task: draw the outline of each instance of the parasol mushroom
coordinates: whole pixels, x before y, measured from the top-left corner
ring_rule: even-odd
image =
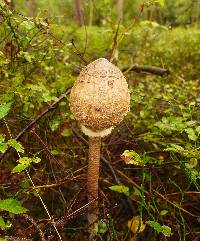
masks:
[[[130,94],[128,89],[128,85],[125,78],[119,68],[115,66],[106,59],[105,58],[101,58],[94,61],[83,68],[74,85],[72,88],[70,96],[70,108],[75,117],[76,120],[80,123],[83,133],[89,136],[89,156],[88,165],[87,188],[88,201],[89,205],[88,212],[88,222],[90,226],[98,220],[98,190],[99,168],[100,156],[101,138],[111,133],[112,129],[121,122],[129,110],[130,106]]]

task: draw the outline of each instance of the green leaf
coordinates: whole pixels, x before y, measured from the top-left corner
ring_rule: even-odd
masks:
[[[161,5],[159,6],[164,7],[165,3],[165,0],[157,0],[157,2]]]
[[[164,236],[169,237],[170,237],[172,233],[171,232],[171,228],[169,226],[163,225],[162,226],[162,232]]]
[[[7,239],[1,238],[0,237],[0,241],[7,241]]]
[[[0,216],[0,229],[4,230],[12,227],[12,223],[9,221],[5,222],[2,216]]]
[[[24,21],[20,24],[20,27],[22,27],[26,29],[26,30],[30,30],[34,28],[35,26],[35,24],[29,20],[27,22],[26,20]]]
[[[0,228],[3,230],[7,229],[6,228],[6,224],[2,216],[0,216]]]
[[[72,134],[70,129],[65,128],[62,132],[61,135],[65,137],[68,137],[72,135],[70,134]]]
[[[4,142],[5,139],[3,134],[0,134],[0,143]]]
[[[17,160],[17,162],[19,162],[21,164],[30,164],[32,162],[32,158],[27,157],[23,157]]]
[[[22,158],[21,158],[16,162],[19,162],[19,164],[15,167],[14,168],[12,171],[12,173],[16,173],[21,172],[29,167],[32,161],[32,158],[24,157]]]
[[[9,139],[11,140],[8,140],[7,144],[14,148],[17,152],[19,152],[24,153],[24,149],[22,145],[20,145],[22,144],[18,142],[14,139]]]
[[[122,153],[121,157],[127,165],[128,164],[132,164],[138,166],[144,166],[144,161],[141,159],[139,154],[134,151],[125,150],[123,154]]]
[[[30,186],[30,184],[29,179],[26,178],[22,180],[21,185],[22,189],[27,190]]]
[[[7,211],[13,214],[21,214],[26,212],[27,210],[26,208],[22,207],[21,203],[15,199],[9,198],[8,199],[0,200],[0,209],[6,211]]]
[[[30,63],[32,62],[33,56],[30,56],[32,55],[28,52],[25,52],[21,51],[19,52],[20,56],[24,57],[25,60]]]
[[[19,164],[13,168],[12,173],[17,173],[21,172],[29,167],[29,165],[27,164]]]
[[[188,166],[189,164],[190,168],[194,168],[198,165],[198,161],[197,158],[191,158],[188,162]]]
[[[162,233],[164,236],[169,237],[170,237],[172,233],[171,232],[171,228],[168,226],[164,225],[160,225],[158,222],[154,221],[147,221],[146,224],[147,224],[151,227],[158,233]]]
[[[165,216],[168,212],[167,210],[161,210],[160,214],[161,216]]]
[[[113,191],[114,191],[125,194],[127,196],[131,195],[129,193],[129,188],[123,185],[115,185],[108,188],[111,189]]]
[[[162,231],[162,227],[161,226],[158,222],[154,221],[147,221],[146,224],[147,224],[151,227],[158,233],[160,233]]]
[[[30,166],[32,162],[37,163],[38,163],[42,160],[41,159],[37,157],[32,158],[26,157],[22,157],[24,158],[20,158],[17,162],[19,162],[19,164],[17,166],[13,168],[12,173],[16,173],[21,172],[26,169]]]
[[[6,149],[7,151],[8,145],[5,143],[0,143],[0,151],[1,153],[5,153]]]
[[[61,122],[59,117],[56,117],[50,121],[49,124],[50,129],[53,131],[57,130],[60,124],[60,122]]]
[[[200,132],[200,126],[198,126],[197,128],[196,126],[196,131],[198,134],[199,136]]]
[[[62,153],[58,150],[54,149],[55,150],[51,150],[51,154],[54,155],[58,155]]]
[[[34,163],[38,163],[42,161],[41,160],[39,157],[34,157],[36,158],[32,158],[32,160]]]
[[[194,129],[190,128],[186,128],[188,129],[185,129],[185,131],[188,135],[188,138],[191,140],[196,141],[198,137],[196,135]]]
[[[108,229],[106,224],[103,220],[99,220],[98,223],[98,233],[103,234],[108,230],[106,229]]]
[[[13,104],[13,101],[10,101],[6,103],[0,105],[0,119],[3,119],[8,113],[10,109],[12,104]]]

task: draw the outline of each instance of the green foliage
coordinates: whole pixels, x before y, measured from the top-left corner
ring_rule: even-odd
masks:
[[[66,128],[62,131],[61,135],[65,137],[70,137],[72,134],[71,130]]]
[[[12,225],[10,221],[5,222],[5,221],[1,215],[0,217],[0,229],[4,230],[7,229],[11,228]]]
[[[131,195],[129,193],[129,188],[127,186],[121,185],[115,185],[108,188],[111,189],[111,190],[116,192],[125,194],[127,196]]]
[[[154,221],[147,221],[146,224],[147,224],[151,227],[158,233],[162,233],[164,236],[169,237],[172,235],[171,228],[168,226],[164,225],[160,225],[158,222]]]
[[[170,144],[170,147],[169,147],[163,150],[168,151],[175,153],[177,153],[185,157],[190,158],[195,158],[199,159],[200,158],[200,154],[199,150],[195,149],[193,149],[190,147],[186,149],[185,150],[182,146],[175,144]]]
[[[9,199],[4,199],[2,200],[1,198],[0,203],[0,210],[8,211],[9,212],[13,214],[20,214],[24,213],[28,211],[26,208],[22,207],[21,203],[15,199],[11,198],[7,198]]]
[[[22,145],[20,145],[22,144],[18,142],[14,139],[10,139],[9,141],[8,139],[7,145],[8,145],[14,148],[17,152],[24,153],[24,149]]]
[[[12,147],[18,152],[24,153],[24,149],[22,145],[14,139],[11,139],[6,142],[5,143],[5,139],[3,135],[1,133],[0,136],[0,151],[1,153],[5,153],[5,151],[9,148],[7,147]]]
[[[27,169],[32,163],[38,163],[42,160],[40,158],[36,157],[31,158],[27,157],[23,157],[18,160],[17,161],[19,164],[17,166],[16,165],[12,171],[12,173],[17,173],[22,172],[22,171]]]
[[[123,154],[121,156],[123,160],[124,160],[126,164],[132,164],[137,166],[141,166],[145,165],[144,161],[141,159],[139,154],[134,151],[125,150]]]
[[[56,131],[57,130],[59,126],[61,121],[60,119],[61,118],[57,116],[52,119],[51,120],[49,123],[49,126],[52,131]]]
[[[4,143],[5,138],[4,138],[3,134],[0,134],[0,152],[3,153],[7,150],[8,147],[7,143]]]
[[[13,101],[9,101],[9,102],[1,104],[0,107],[0,119],[4,118],[8,113],[10,109],[12,104],[13,104]]]
[[[8,240],[0,237],[0,241],[6,241]]]
[[[168,212],[167,210],[162,210],[160,213],[161,216],[165,216]]]
[[[116,54],[113,62],[122,69],[134,65],[150,65],[170,69],[170,75],[161,77],[141,73],[125,72],[126,78],[129,83],[131,94],[131,110],[125,119],[126,127],[121,124],[121,133],[113,132],[110,142],[118,138],[120,147],[108,148],[106,138],[104,151],[109,148],[110,157],[113,158],[122,153],[121,157],[128,166],[116,162],[116,169],[125,166],[123,170],[128,180],[133,178],[138,187],[133,186],[133,191],[124,185],[114,185],[109,188],[118,193],[123,193],[133,200],[135,206],[139,211],[141,220],[146,220],[147,216],[160,222],[150,221],[146,223],[156,231],[155,240],[161,232],[166,238],[172,235],[170,227],[163,225],[170,215],[174,228],[186,225],[185,229],[191,231],[190,225],[182,215],[183,210],[182,203],[186,201],[185,190],[199,191],[200,128],[199,65],[200,33],[197,26],[181,27],[183,23],[197,22],[196,17],[195,1],[174,0],[144,1],[144,7],[140,0],[126,0],[124,4],[124,21],[120,23]],[[29,123],[71,86],[76,78],[77,73],[84,65],[80,58],[80,54],[89,62],[96,58],[108,56],[118,24],[116,2],[111,0],[91,1],[94,5],[93,26],[77,27],[72,19],[72,8],[71,1],[63,1],[59,3],[53,0],[39,0],[36,4],[36,9],[41,8],[40,12],[34,10],[31,17],[22,16],[21,11],[26,15],[30,9],[25,5],[25,1],[20,1],[15,4],[15,11],[11,11],[7,5],[0,5],[0,79],[0,120],[3,124],[0,135],[0,152],[4,153],[9,147],[13,147],[17,152],[25,153],[14,168],[15,155],[11,155],[3,161],[5,172],[12,173],[12,177],[17,184],[17,196],[23,196],[31,206],[34,201],[30,194],[30,184],[23,171],[28,169],[32,164],[40,162],[40,158],[35,157],[31,158],[25,156],[35,151],[42,152],[42,158],[47,159],[46,150],[53,155],[50,172],[46,161],[42,162],[33,176],[34,181],[48,184],[55,183],[55,177],[63,178],[68,171],[75,170],[86,163],[85,157],[85,150],[76,144],[76,140],[70,129],[75,122],[69,110],[67,98],[38,122],[32,132],[27,132],[21,140],[23,145],[11,138],[9,132],[15,136]],[[98,222],[97,234],[104,240],[126,240],[130,233],[124,235],[124,225],[114,218],[109,218]],[[48,205],[54,205],[56,215],[65,212],[60,204],[60,195],[64,197],[67,193],[66,203],[73,198],[76,191],[76,185],[65,185],[66,192],[60,189],[54,193],[55,199],[45,190],[41,191]],[[22,213],[26,211],[16,199],[4,199],[3,210],[12,213]],[[167,203],[168,193],[177,192],[177,187],[181,197],[177,205],[172,201]],[[1,187],[4,198],[13,196],[13,190],[5,182]],[[0,226],[5,232],[9,224],[6,218],[2,216],[0,220]],[[32,206],[34,214],[46,215],[38,207]],[[165,193],[164,200],[156,196],[156,192]],[[37,138],[38,134],[45,144],[44,150]],[[88,18],[89,10],[85,11],[85,23],[89,22]],[[129,147],[120,144],[123,137]],[[69,240],[74,240],[79,238],[70,236]],[[139,19],[135,19],[144,8]],[[171,28],[171,25],[180,25],[176,28]],[[85,1],[85,9],[90,2]],[[186,236],[183,228],[181,235]],[[113,192],[108,192],[112,199]],[[151,198],[146,198],[146,191]],[[177,207],[182,209],[179,214]],[[117,229],[114,228],[117,221]],[[124,150],[129,148],[134,150]]]
[[[164,7],[165,3],[165,0],[147,0],[144,2],[148,5],[156,4],[157,3],[162,7]]]
[[[99,220],[98,223],[98,233],[100,234],[104,234],[108,229],[106,223],[105,224],[104,220]]]
[[[2,230],[6,229],[6,224],[2,216],[0,216],[0,227]]]
[[[165,4],[165,0],[158,0],[157,2],[158,2],[163,8]]]

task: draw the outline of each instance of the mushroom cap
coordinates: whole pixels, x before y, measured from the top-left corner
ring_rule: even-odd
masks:
[[[119,68],[115,66],[106,59],[101,58],[94,61],[83,68],[74,85],[72,88],[70,96],[70,108],[76,119],[83,125],[87,128],[96,131],[100,131],[109,128],[116,125],[120,123],[129,110],[130,106],[130,94],[128,89],[128,85],[125,78]]]

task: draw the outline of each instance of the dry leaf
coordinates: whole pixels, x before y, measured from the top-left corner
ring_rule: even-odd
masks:
[[[143,232],[146,226],[146,224],[144,224],[140,216],[134,216],[132,219],[128,220],[128,228],[134,233],[138,233]]]

